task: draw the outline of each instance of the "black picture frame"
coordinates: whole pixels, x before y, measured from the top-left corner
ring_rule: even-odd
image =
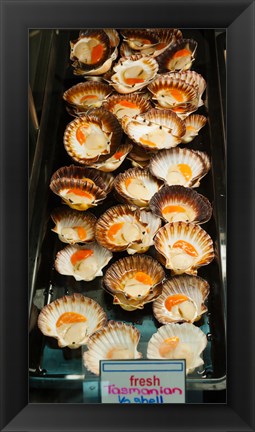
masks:
[[[164,1],[77,1],[49,1],[1,0],[1,157],[1,224],[1,288],[0,292],[1,322],[1,378],[1,430],[6,431],[111,431],[159,431],[163,430],[180,431],[235,431],[246,432],[255,430],[254,409],[254,295],[254,223],[255,218],[254,193],[254,105],[255,7],[254,0]],[[144,27],[227,28],[227,92],[228,194],[228,242],[227,265],[228,278],[227,397],[227,404],[179,405],[155,405],[148,407],[140,405],[120,405],[28,404],[28,343],[27,339],[28,303],[28,240],[28,209],[28,155],[27,86],[28,76],[28,28],[48,28],[103,27]]]

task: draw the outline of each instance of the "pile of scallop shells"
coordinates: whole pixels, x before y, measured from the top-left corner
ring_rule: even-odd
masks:
[[[196,111],[204,104],[205,79],[191,68],[196,57],[197,41],[183,38],[179,29],[97,29],[80,31],[77,39],[70,42],[70,60],[77,83],[65,91],[63,97],[68,112],[72,117],[64,132],[64,146],[70,158],[70,166],[60,167],[52,176],[50,184],[51,191],[60,197],[64,205],[57,208],[50,214],[55,225],[52,230],[65,245],[56,255],[55,270],[64,275],[72,276],[78,281],[91,281],[102,275],[102,288],[113,297],[113,306],[127,311],[142,310],[146,304],[151,303],[151,311],[160,327],[148,343],[147,358],[186,358],[187,374],[203,363],[201,356],[206,346],[206,336],[195,324],[207,310],[205,303],[209,293],[209,283],[197,275],[199,267],[208,265],[215,257],[212,238],[200,225],[210,220],[212,213],[211,203],[195,189],[210,169],[210,158],[205,152],[192,149],[190,144],[207,122],[207,118]],[[107,321],[106,315],[95,302],[88,307],[89,299],[77,294],[72,299],[64,298],[45,306],[39,318],[39,326],[44,334],[58,338],[60,346],[76,347],[87,343],[88,350],[83,357],[86,369],[99,374],[99,359],[129,359],[142,357],[137,350],[140,334],[136,327],[119,322]],[[114,205],[106,206],[109,193],[114,199]]]

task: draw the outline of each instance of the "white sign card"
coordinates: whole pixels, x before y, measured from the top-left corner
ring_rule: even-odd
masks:
[[[113,361],[105,360],[100,361],[100,381],[101,403],[118,403],[116,404],[131,403],[144,404],[185,403],[186,389],[186,367],[185,360],[115,360]]]

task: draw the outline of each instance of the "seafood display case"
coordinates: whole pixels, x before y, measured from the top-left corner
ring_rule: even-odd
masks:
[[[212,401],[225,403],[226,370],[226,170],[224,60],[215,30],[183,29],[172,31],[175,36],[171,57],[158,36],[170,34],[168,29],[146,29],[148,41],[144,35],[132,39],[132,30],[61,30],[32,30],[29,36],[29,146],[30,159],[29,206],[29,377],[31,402],[57,402],[100,403],[98,359],[137,358],[167,358],[177,340],[183,341],[182,356],[190,339],[198,337],[199,350],[187,358],[187,403]],[[133,357],[126,347],[114,345],[119,332],[132,348]],[[84,60],[90,47],[90,63],[99,61],[98,69]],[[149,45],[144,55],[137,54],[142,44]],[[152,54],[150,46],[159,48],[158,56]],[[92,39],[85,45],[80,44],[86,37]],[[101,337],[101,350],[95,345]],[[108,68],[98,73],[108,61]],[[108,48],[104,43],[105,39],[111,42]],[[219,39],[225,39],[223,30]]]

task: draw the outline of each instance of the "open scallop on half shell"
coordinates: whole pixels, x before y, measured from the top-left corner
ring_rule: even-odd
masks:
[[[105,100],[109,96],[113,89],[106,83],[90,81],[87,81],[76,84],[64,92],[63,98],[70,108],[74,115],[80,115],[93,108],[100,108]]]
[[[181,185],[187,187],[198,187],[200,184],[200,180],[206,175],[210,168],[210,160],[206,153],[185,148],[174,148],[172,149],[164,150],[152,157],[149,166],[152,175],[164,181],[170,186],[175,185]]]
[[[163,183],[151,175],[149,169],[143,169],[136,167],[138,168],[131,168],[120,174],[115,178],[114,184],[114,188],[118,194],[121,201],[136,205],[140,207],[144,208],[149,206],[149,202],[152,197],[155,193],[159,191]]]
[[[55,222],[55,227],[51,230],[58,234],[60,241],[70,244],[83,243],[88,243],[94,241],[95,233],[95,225],[97,218],[92,214],[88,212],[84,213],[64,207],[61,207],[54,210],[51,215],[52,220]]]
[[[76,281],[90,281],[94,280],[97,276],[103,276],[102,270],[108,263],[112,258],[112,253],[108,250],[102,247],[96,243],[91,243],[91,244],[82,246],[76,245],[71,245],[67,246],[56,254],[55,267],[60,274],[74,277]]]
[[[205,302],[209,294],[209,290],[210,290],[208,282],[199,277],[187,275],[173,277],[163,283],[163,288],[162,293],[153,303],[153,313],[155,317],[161,324],[165,324],[173,322],[192,322],[199,320],[203,314],[207,311],[207,307],[205,306]]]
[[[158,110],[154,108],[144,114],[138,115],[133,118],[124,117],[122,123],[123,129],[129,137],[132,140],[140,146],[149,151],[167,149],[175,147],[180,144],[186,130],[184,122],[173,112],[169,110]]]
[[[38,318],[38,326],[44,335],[58,339],[58,344],[61,348],[67,346],[72,349],[76,349],[88,342],[90,336],[106,325],[107,319],[106,314],[99,304],[93,300],[80,294],[73,294],[73,295],[60,298],[45,306],[41,311]]]
[[[110,83],[118,93],[126,94],[135,92],[140,89],[148,85],[156,76],[158,70],[158,66],[157,61],[150,57],[144,57],[140,55],[134,55],[134,56],[121,58],[117,64],[113,68],[115,72],[112,76]]]
[[[100,360],[123,360],[138,359],[142,357],[142,354],[137,349],[140,337],[140,333],[134,326],[125,324],[122,322],[109,321],[107,326],[106,326],[94,335],[91,336],[87,344],[88,351],[83,354],[84,365],[88,370],[97,375],[100,375]]]
[[[157,58],[160,68],[161,72],[170,71],[180,71],[190,69],[195,59],[195,54],[197,47],[197,42],[191,39],[183,39],[179,41],[172,45],[159,56]]]
[[[123,95],[119,94],[115,94],[109,97],[103,105],[103,107],[111,112],[120,120],[125,116],[132,117],[145,112],[152,108],[152,107],[149,101],[142,97],[142,95],[135,94],[131,94]]]
[[[147,358],[152,359],[186,359],[186,374],[193,372],[197,367],[202,366],[204,362],[201,356],[202,353],[206,347],[207,343],[206,335],[197,327],[190,323],[185,323],[181,324],[175,323],[171,323],[162,326],[151,338],[148,344],[147,353]]]
[[[172,222],[174,223],[169,223],[160,228],[155,236],[154,241],[155,247],[163,259],[166,268],[171,270],[173,274],[181,274],[185,273],[193,275],[197,275],[197,269],[202,266],[209,264],[214,258],[214,253],[213,242],[209,234],[198,225],[192,223],[178,222]]]
[[[108,111],[102,108],[92,110],[89,114],[81,115],[68,124],[65,130],[64,137],[64,146],[67,152],[72,159],[81,164],[88,165],[105,160],[114,154],[120,144],[122,134],[122,130],[116,117]]]
[[[126,250],[131,247],[131,245],[142,242],[142,238],[146,231],[147,223],[140,221],[140,212],[137,207],[129,205],[117,205],[110,208],[98,218],[96,226],[95,236],[99,244],[108,249],[115,252]]]
[[[165,274],[161,265],[153,258],[147,255],[133,255],[135,256],[126,257],[117,261],[108,268],[103,279],[103,286],[110,294],[114,296],[113,304],[120,305],[124,310],[131,311],[138,309],[143,309],[144,305],[145,304],[154,300],[161,294],[162,288],[162,281],[164,280]]]
[[[208,199],[202,195],[198,193],[193,189],[177,185],[175,186],[165,186],[158,191],[151,199],[149,204],[152,211],[167,222],[176,222],[181,221],[202,224],[206,222],[211,218],[212,212],[212,208]]]

